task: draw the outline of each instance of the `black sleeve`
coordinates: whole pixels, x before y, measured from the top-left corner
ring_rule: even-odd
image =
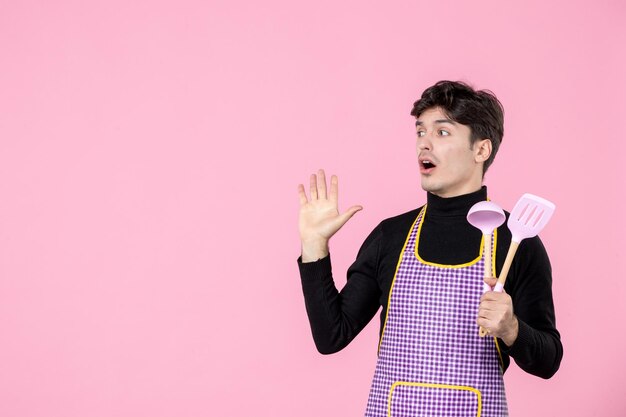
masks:
[[[333,281],[330,255],[315,262],[303,263],[298,259],[300,273],[306,308],[315,344],[320,353],[327,354],[338,352],[350,343],[364,327],[368,324],[379,308],[380,289],[377,280],[377,273],[380,247],[381,243],[381,230],[380,225],[370,234],[361,247],[356,260],[348,270],[346,284],[339,293]]]
[[[559,368],[563,353],[562,345],[559,332],[556,328],[555,315],[552,293],[552,275],[550,261],[543,245],[538,236],[534,238],[523,240],[516,254],[511,270],[513,277],[512,281],[507,280],[505,289],[512,297],[514,312],[519,322],[519,332],[516,340],[510,348],[502,342],[503,350],[513,358],[520,368],[529,373],[547,379],[554,375]]]

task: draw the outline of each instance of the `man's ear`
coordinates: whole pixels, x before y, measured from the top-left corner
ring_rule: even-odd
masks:
[[[492,143],[490,139],[483,139],[475,142],[473,148],[476,162],[486,162],[491,155],[492,151]]]

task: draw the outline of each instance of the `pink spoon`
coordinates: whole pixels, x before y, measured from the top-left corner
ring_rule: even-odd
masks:
[[[468,222],[473,226],[481,230],[484,237],[485,258],[484,273],[485,278],[492,276],[491,263],[491,237],[494,230],[498,227],[503,224],[506,218],[502,209],[496,204],[490,201],[481,201],[472,206],[467,215]],[[487,285],[487,289],[491,290]]]
[[[490,201],[481,201],[472,206],[467,215],[468,222],[473,226],[481,230],[483,236],[485,256],[484,267],[484,277],[487,278],[492,276],[491,246],[492,242],[492,234],[495,229],[504,223],[506,217],[501,207]],[[484,292],[492,290],[485,282],[483,285]],[[481,327],[479,334],[483,337],[487,332]]]

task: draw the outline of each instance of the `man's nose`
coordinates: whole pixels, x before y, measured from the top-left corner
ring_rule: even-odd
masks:
[[[428,133],[427,133],[422,136],[417,138],[417,146],[419,150],[423,150],[428,149],[429,151],[432,147],[432,144],[430,136]]]

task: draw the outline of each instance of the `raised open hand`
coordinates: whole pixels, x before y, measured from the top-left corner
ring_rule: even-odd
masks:
[[[328,253],[328,241],[356,212],[361,210],[362,206],[353,206],[340,215],[338,208],[338,179],[334,174],[331,178],[330,190],[328,194],[324,170],[319,170],[317,175],[312,174],[310,178],[310,199],[307,199],[303,184],[298,185],[298,189],[300,201],[299,228],[302,245],[302,262],[309,262],[325,257]]]

